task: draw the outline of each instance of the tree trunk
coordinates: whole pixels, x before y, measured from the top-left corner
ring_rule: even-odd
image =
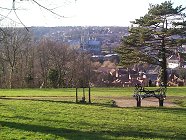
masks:
[[[9,78],[9,87],[11,90],[12,86],[12,80],[13,70],[14,72],[13,68],[11,68]]]
[[[89,103],[91,103],[91,88],[89,86]]]
[[[162,43],[161,55],[162,59],[161,66],[162,71],[161,72],[161,81],[164,87],[165,86],[166,88],[167,84],[167,64],[166,55],[165,42],[165,38],[163,38]]]

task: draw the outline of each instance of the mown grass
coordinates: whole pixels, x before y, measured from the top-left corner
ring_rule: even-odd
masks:
[[[75,96],[75,88],[64,88],[62,89],[0,89],[0,96]],[[91,88],[91,95],[96,96],[132,96],[134,89],[134,87],[126,87],[124,88]],[[186,96],[186,87],[168,87],[167,92],[167,96]],[[152,90],[157,89],[157,87],[147,87],[147,89]],[[82,89],[78,89],[78,93],[80,94],[82,93]],[[88,91],[88,89],[86,89],[86,94]]]
[[[0,96],[66,96],[70,98],[63,98],[63,100],[45,100],[28,98],[28,100],[12,98],[13,99],[4,98],[0,99],[0,139],[5,140],[45,140],[59,140],[63,139],[74,140],[90,140],[125,139],[173,139],[177,140],[186,139],[186,107],[184,103],[185,99],[182,100],[183,107],[169,108],[164,107],[162,108],[157,107],[123,108],[111,107],[110,99],[104,99],[94,98],[93,104],[76,104],[74,98],[69,97],[71,96],[75,96],[75,89],[33,89],[18,89],[14,90],[0,90]],[[109,96],[114,97],[131,96],[133,88],[92,88],[92,96],[101,96],[105,97]],[[170,92],[171,96],[186,96],[186,88],[172,88]]]

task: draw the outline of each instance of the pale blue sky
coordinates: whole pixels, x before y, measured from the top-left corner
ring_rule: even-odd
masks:
[[[53,9],[53,11],[62,16],[65,16],[65,18],[58,17],[36,5],[32,0],[24,0],[20,2],[20,0],[16,0],[16,5],[14,6],[20,10],[15,11],[23,23],[27,26],[79,26],[77,25],[84,26],[130,26],[130,21],[132,21],[147,13],[149,7],[149,3],[158,4],[163,2],[166,0],[75,0],[36,0],[36,1],[50,9]],[[18,22],[19,22],[14,12],[9,13],[9,11],[0,9],[0,14],[7,15],[8,13],[8,17]],[[1,7],[10,8],[12,7],[12,0],[0,0]],[[181,5],[186,6],[185,0],[172,0],[175,6]],[[11,20],[0,20],[0,24],[4,24]],[[1,15],[0,19],[2,19]]]

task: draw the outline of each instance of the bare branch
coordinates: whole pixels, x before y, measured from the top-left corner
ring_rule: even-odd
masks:
[[[46,10],[59,17],[64,18],[66,17],[60,15],[56,13],[50,9],[42,5],[36,1],[35,0],[31,0],[39,6]]]
[[[15,5],[16,5],[17,0],[12,0],[12,8],[2,7],[0,5],[0,9],[9,11],[8,14],[5,15],[1,14],[0,13],[1,18],[0,21],[3,21],[4,19],[8,19],[16,23],[21,24],[28,32],[28,29],[24,23],[23,23],[21,19],[18,15],[17,10],[21,10],[22,9],[18,9]],[[53,11],[56,9],[62,6],[55,7],[51,9],[43,5],[38,2],[36,1],[38,0],[24,0],[26,1],[31,1],[35,4],[36,4],[41,8],[53,14],[54,15],[55,15],[61,18],[69,18],[64,16],[63,16]],[[12,12],[13,10],[14,14],[16,17],[18,21],[18,22],[10,18],[9,17],[9,16]],[[67,2],[64,3],[68,5],[69,3],[71,3],[67,1]],[[22,1],[23,1],[23,0],[19,0]],[[75,1],[76,3],[76,0]]]
[[[25,25],[21,20],[17,14],[15,7],[15,0],[13,0],[12,7],[13,10],[15,15],[19,21],[24,27],[27,31],[29,31],[27,27]]]
[[[11,9],[9,8],[5,8],[0,6],[0,9],[7,10],[12,10],[12,7]]]
[[[6,16],[5,16],[1,14],[0,15],[1,16],[4,18],[0,19],[0,21],[4,21],[2,20],[7,19],[13,20],[8,17],[12,11],[12,8]]]

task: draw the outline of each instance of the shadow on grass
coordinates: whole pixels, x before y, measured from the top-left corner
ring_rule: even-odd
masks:
[[[66,99],[68,100],[60,100],[50,99],[40,98],[24,97],[26,98],[20,97],[8,97],[4,96],[3,98],[1,95],[0,99],[7,100],[28,100],[33,101],[50,102],[58,103],[71,104],[88,105],[92,105],[97,106],[113,108],[113,107],[120,108],[126,108],[124,107],[122,107],[114,106],[112,102],[114,100],[108,100],[100,101],[99,98],[96,102],[88,103],[89,102],[82,103],[80,102],[76,103],[74,99],[74,102],[71,97],[73,96],[69,96],[69,99],[65,98]],[[153,110],[165,111],[168,110],[177,112],[180,111],[184,111],[185,115],[186,113],[186,108],[184,107],[145,107],[141,106],[143,107],[126,107],[128,108],[142,109]],[[4,104],[0,104],[1,106]],[[70,98],[72,100],[69,100]]]
[[[136,129],[134,130],[126,128],[125,130],[117,131],[113,131],[109,130],[105,131],[83,131],[70,129],[64,128],[55,128],[53,127],[36,125],[19,123],[14,122],[10,122],[0,121],[0,125],[3,127],[7,127],[15,129],[17,129],[25,131],[38,132],[46,134],[50,134],[61,137],[66,139],[73,140],[80,140],[78,139],[85,140],[95,140],[95,139],[99,140],[103,140],[110,139],[111,137],[116,139],[117,138],[122,137],[123,139],[126,137],[137,138],[141,139],[142,138],[147,138],[154,139],[152,138],[169,139],[185,139],[186,137],[186,135],[181,135],[172,137],[162,133],[163,134],[159,134],[152,132],[146,132],[140,131]]]
[[[58,100],[54,100],[50,99],[52,100],[47,99],[43,99],[33,98],[28,98],[30,97],[26,98],[14,97],[0,97],[0,99],[9,100],[23,100],[36,101],[47,102],[51,102],[62,103],[75,104],[75,102],[71,101],[64,101]]]
[[[66,100],[68,101],[61,100],[43,99],[31,98],[27,98],[13,97],[0,97],[0,99],[9,100],[25,100],[34,101],[49,102],[59,103],[72,104],[87,105],[101,106],[104,107],[112,107],[111,101],[109,102],[107,101],[106,103],[94,102],[90,103],[86,102],[84,103],[78,102],[76,103],[75,101],[69,100],[70,101]]]
[[[175,108],[175,110],[180,108],[181,109],[185,110],[186,108],[179,106],[169,106],[171,107],[163,106],[143,106],[139,107],[135,106],[134,107],[130,107],[128,108],[142,109],[150,109],[148,110],[152,109],[155,110],[153,109],[157,110],[155,109],[160,110],[173,109],[174,110]]]
[[[92,140],[99,139],[97,140],[101,139],[104,140],[106,139],[101,136],[102,135],[95,134],[92,132],[84,132],[77,130],[68,129],[64,128],[56,128],[45,126],[33,125],[29,124],[25,124],[12,122],[8,122],[0,121],[1,126],[5,126],[10,128],[19,129],[25,131],[38,132],[46,134],[50,134],[62,137],[66,139],[73,140],[84,139],[88,139]]]
[[[161,112],[175,114],[181,114],[186,116],[186,108],[180,107],[143,107],[137,108],[136,106],[136,109],[140,109],[144,111],[145,110]]]

